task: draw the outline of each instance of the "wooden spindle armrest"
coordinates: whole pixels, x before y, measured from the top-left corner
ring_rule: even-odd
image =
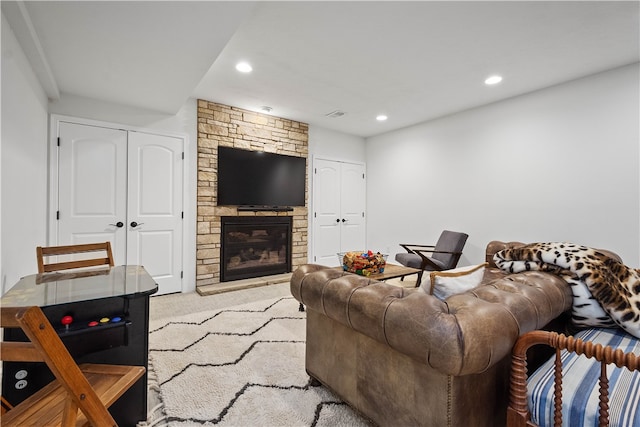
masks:
[[[601,364],[600,387],[600,425],[608,425],[609,414],[608,410],[609,406],[608,401],[609,395],[606,365],[613,363],[619,368],[624,367],[630,370],[640,370],[640,356],[607,346],[548,331],[532,331],[521,336],[516,342],[512,351],[511,377],[510,382],[509,403],[507,411],[507,427],[537,427],[531,420],[531,416],[528,405],[527,390],[527,350],[535,345],[544,344],[555,349],[554,373],[555,379],[555,400],[554,415],[556,423],[561,421],[562,411],[562,370],[561,351],[563,350],[594,359]]]

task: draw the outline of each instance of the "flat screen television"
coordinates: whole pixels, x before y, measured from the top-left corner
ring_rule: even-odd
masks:
[[[252,151],[228,147],[218,147],[218,161],[217,204],[223,206],[232,205],[246,207],[289,207],[305,205],[305,191],[306,161],[305,157],[299,157],[263,152]]]

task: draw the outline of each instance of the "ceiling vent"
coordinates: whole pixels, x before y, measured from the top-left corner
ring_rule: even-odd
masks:
[[[342,111],[338,110],[336,110],[334,111],[329,113],[324,116],[331,118],[336,118],[344,116],[346,113]]]

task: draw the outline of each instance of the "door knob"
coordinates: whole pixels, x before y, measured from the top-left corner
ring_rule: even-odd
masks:
[[[134,221],[133,220],[130,224],[131,227],[134,228],[135,228],[140,225],[142,225],[145,223],[138,223]]]
[[[343,223],[349,221],[343,218],[342,221]]]
[[[122,228],[124,225],[124,223],[120,221],[115,224],[110,224],[108,225],[119,227],[117,228]]]
[[[340,221],[340,219],[336,219],[336,222],[339,223]]]

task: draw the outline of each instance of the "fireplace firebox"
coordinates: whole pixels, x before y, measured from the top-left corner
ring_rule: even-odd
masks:
[[[252,216],[250,217],[221,217],[221,282],[285,273],[291,272],[292,222],[292,216]]]

